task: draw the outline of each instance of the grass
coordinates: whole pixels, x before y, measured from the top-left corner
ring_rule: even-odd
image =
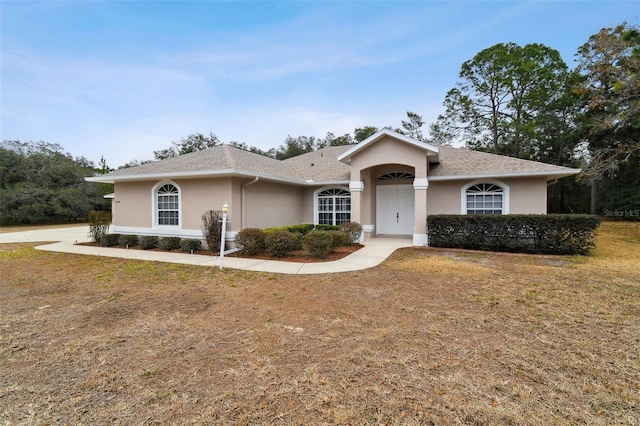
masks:
[[[168,424],[560,424],[640,424],[640,223],[607,222],[603,224],[593,257],[538,256],[427,249],[402,249],[377,268],[338,275],[292,276],[34,251],[31,244],[0,244],[0,419],[7,424]]]

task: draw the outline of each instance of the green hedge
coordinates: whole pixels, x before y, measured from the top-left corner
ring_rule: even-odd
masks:
[[[100,239],[100,244],[104,247],[113,247],[118,245],[119,243],[119,239],[121,238],[121,234],[118,234],[115,233],[111,234],[104,234]]]
[[[158,247],[162,250],[170,251],[180,249],[181,238],[177,237],[172,237],[168,236],[166,237],[162,237],[160,238],[158,243]]]
[[[144,250],[148,250],[157,248],[159,243],[159,238],[156,236],[143,236],[139,238],[140,247]]]
[[[306,234],[303,241],[306,249],[310,256],[320,258],[326,258],[332,248],[333,238],[329,232],[315,230]]]
[[[235,241],[236,245],[238,246],[248,254],[253,255],[257,254],[261,252],[265,249],[265,233],[261,230],[257,228],[246,228],[241,230],[236,234]]]
[[[132,235],[124,234],[126,235],[121,235],[118,241],[118,245],[125,247],[134,247],[138,245],[139,243],[139,239],[137,235]]]
[[[432,215],[427,218],[429,245],[435,247],[458,248],[493,251],[553,254],[589,254],[595,246],[595,235],[600,222],[600,217],[591,215]]]
[[[202,249],[202,241],[198,239],[190,239],[186,238],[188,239],[182,239],[180,242],[180,249],[185,252],[188,253],[195,252]]]
[[[267,251],[271,256],[278,257],[285,257],[292,251],[297,250],[301,243],[297,235],[301,234],[296,234],[286,231],[276,230],[265,234],[265,246]]]

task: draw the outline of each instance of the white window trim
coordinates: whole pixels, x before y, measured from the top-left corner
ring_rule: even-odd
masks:
[[[182,229],[182,190],[180,186],[175,181],[169,180],[162,180],[154,185],[151,192],[152,206],[152,229]],[[178,225],[159,225],[158,220],[157,193],[158,189],[167,184],[173,185],[178,191]]]
[[[478,179],[468,183],[461,188],[461,214],[466,215],[467,213],[467,202],[466,191],[471,187],[475,185],[484,183],[488,184],[492,184],[500,187],[503,191],[503,200],[502,215],[509,214],[510,198],[510,190],[509,186],[505,183],[501,181],[494,179]]]
[[[329,185],[331,186],[326,186],[319,188],[313,192],[314,214],[314,225],[319,225],[319,213],[318,198],[318,194],[326,190],[333,189],[339,189],[347,191],[351,194],[350,188],[345,186],[339,185]],[[351,209],[349,212],[351,217]]]

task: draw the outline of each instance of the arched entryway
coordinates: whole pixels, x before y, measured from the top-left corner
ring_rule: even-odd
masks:
[[[415,176],[411,173],[402,171],[383,173],[377,177],[376,194],[376,224],[377,234],[382,235],[412,235],[414,231],[415,213],[415,192],[412,183]]]

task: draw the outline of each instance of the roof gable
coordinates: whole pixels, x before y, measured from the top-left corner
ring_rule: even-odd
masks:
[[[346,164],[350,163],[353,156],[365,150],[381,140],[388,137],[393,139],[396,141],[410,145],[424,151],[429,158],[429,162],[435,163],[439,163],[439,148],[436,146],[422,142],[388,129],[382,129],[356,145],[339,156],[338,155],[338,160]]]

